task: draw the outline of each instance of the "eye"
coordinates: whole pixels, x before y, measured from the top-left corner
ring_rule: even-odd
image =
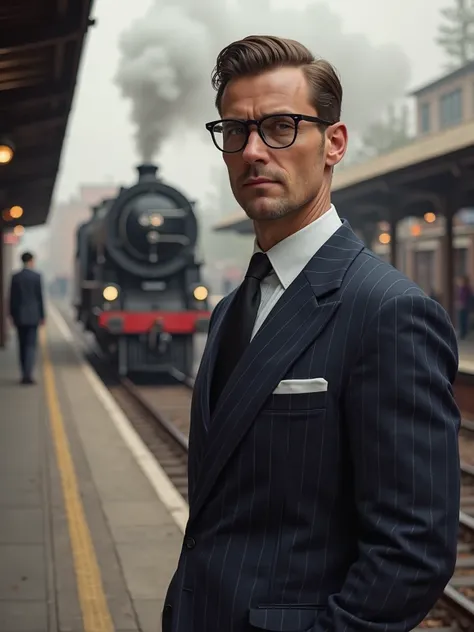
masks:
[[[293,127],[290,123],[282,121],[278,121],[275,123],[275,127],[277,127],[277,129],[282,130],[292,129]]]
[[[244,130],[244,126],[240,124],[233,123],[231,124],[226,124],[223,128],[223,133],[227,136],[233,136],[245,133]]]

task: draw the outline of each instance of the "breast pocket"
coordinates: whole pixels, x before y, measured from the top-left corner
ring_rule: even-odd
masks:
[[[291,414],[292,412],[301,411],[323,410],[326,408],[328,399],[328,391],[292,394],[271,394],[261,414]]]

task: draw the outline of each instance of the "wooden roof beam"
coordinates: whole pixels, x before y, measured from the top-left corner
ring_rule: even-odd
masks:
[[[82,24],[78,27],[77,20],[70,19],[58,25],[37,25],[33,28],[25,28],[20,31],[14,30],[2,37],[0,44],[0,55],[21,51],[34,50],[41,47],[59,44],[82,37],[87,26],[85,28]]]

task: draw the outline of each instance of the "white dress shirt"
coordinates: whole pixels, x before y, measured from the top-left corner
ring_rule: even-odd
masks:
[[[261,290],[261,300],[252,334],[253,338],[283,293],[303,270],[314,255],[341,226],[341,220],[334,206],[332,204],[330,209],[320,217],[308,225],[278,243],[266,252],[273,269],[268,276],[263,279],[260,286]],[[253,254],[262,251],[255,240]]]

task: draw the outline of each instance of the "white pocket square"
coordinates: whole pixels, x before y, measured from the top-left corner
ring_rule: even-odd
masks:
[[[312,378],[308,379],[294,379],[282,380],[272,393],[276,395],[281,394],[301,394],[327,391],[328,387],[328,382],[323,378]]]

